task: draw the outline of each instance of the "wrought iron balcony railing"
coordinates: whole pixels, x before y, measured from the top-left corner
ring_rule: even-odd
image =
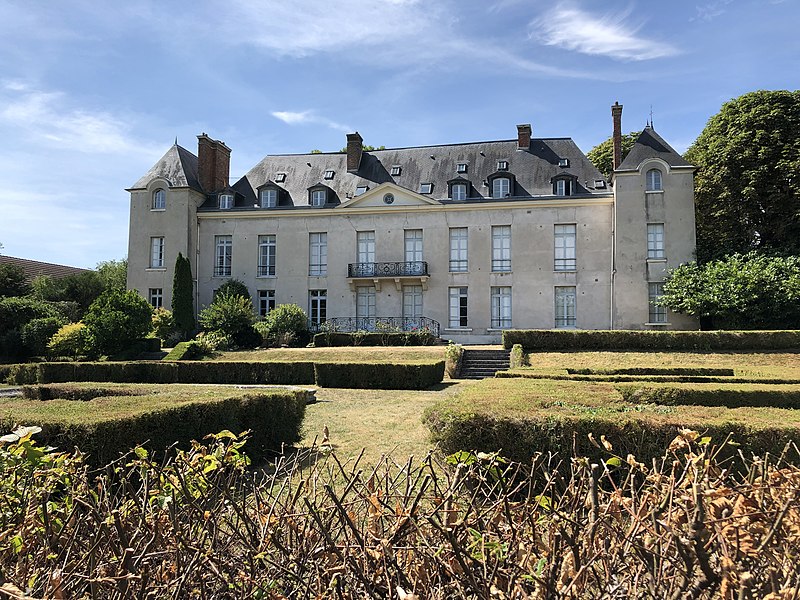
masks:
[[[407,262],[388,262],[366,263],[352,263],[348,265],[348,277],[353,278],[410,277],[415,277],[428,276],[428,263],[424,261],[411,261]]]
[[[308,326],[314,334],[321,331],[349,333],[357,331],[380,332],[390,333],[428,330],[438,339],[440,331],[440,325],[438,321],[425,317],[333,317],[322,323],[312,323]]]

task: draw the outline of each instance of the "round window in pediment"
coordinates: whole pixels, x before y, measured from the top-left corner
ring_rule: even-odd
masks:
[[[383,197],[383,202],[388,205],[393,203],[394,201],[394,195],[390,193],[386,193]]]

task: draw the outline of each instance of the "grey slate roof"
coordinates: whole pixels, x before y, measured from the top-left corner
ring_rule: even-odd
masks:
[[[174,144],[156,164],[129,189],[144,189],[155,178],[164,178],[169,182],[171,187],[189,187],[198,191],[202,191],[198,177],[198,160],[196,156],[181,146]]]
[[[367,186],[370,190],[386,181],[419,193],[421,183],[433,183],[433,189],[430,198],[448,203],[448,182],[460,177],[471,181],[470,202],[481,201],[490,197],[491,189],[483,184],[491,175],[497,173],[497,161],[508,161],[508,173],[516,179],[514,197],[553,196],[552,177],[559,175],[571,176],[576,182],[575,194],[609,194],[606,188],[594,189],[594,182],[603,177],[570,138],[531,139],[530,150],[517,151],[517,140],[496,141],[378,150],[364,152],[358,173],[347,173],[346,153],[328,153],[267,156],[231,187],[236,193],[235,209],[253,209],[260,186],[272,184],[280,189],[279,208],[304,207],[309,205],[309,188],[319,185],[329,188],[329,206],[339,204],[354,196],[357,186]],[[217,210],[216,197],[210,197],[198,210]],[[456,166],[460,161],[468,164],[468,173],[456,173]],[[332,180],[323,179],[326,169],[336,172]],[[390,169],[396,165],[401,167],[401,174],[393,177]],[[559,159],[569,159],[569,168],[559,168]],[[278,173],[286,173],[285,182],[276,183]]]
[[[620,165],[617,170],[636,170],[643,161],[650,158],[659,158],[663,160],[672,167],[691,167],[692,165],[682,157],[648,124],[641,133],[625,158]]]

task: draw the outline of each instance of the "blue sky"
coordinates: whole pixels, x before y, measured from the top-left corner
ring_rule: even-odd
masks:
[[[629,1],[559,0],[228,0],[99,2],[86,0],[0,0],[0,241],[2,254],[84,267],[127,255],[128,188],[177,140],[196,153],[196,135],[205,132],[232,147],[231,180],[235,180],[266,154],[337,150],[345,145],[345,132],[359,130],[367,144],[391,147],[515,138],[517,123],[532,123],[534,136],[571,136],[585,152],[611,134],[610,104],[623,103],[623,131],[642,129],[652,108],[656,130],[681,153],[690,145],[723,102],[754,89],[798,89],[800,1],[794,0]]]

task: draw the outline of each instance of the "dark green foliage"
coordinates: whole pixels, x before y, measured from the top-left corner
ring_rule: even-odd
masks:
[[[800,254],[800,195],[798,191],[798,174],[800,170],[800,91],[767,91],[762,90],[745,94],[724,104],[719,113],[711,118],[703,131],[686,153],[686,158],[698,168],[695,178],[695,194],[697,225],[697,256],[700,263],[734,253],[745,253],[754,249],[783,254]]]
[[[11,297],[24,296],[30,292],[30,285],[27,279],[24,269],[18,265],[10,264],[0,264],[0,297]]]
[[[296,304],[281,304],[267,314],[264,320],[270,342],[275,345],[305,346],[309,341],[308,320],[305,311]]]
[[[198,344],[192,340],[188,342],[181,342],[175,345],[175,346],[162,360],[167,361],[190,360],[202,357],[203,353]]]
[[[196,327],[194,313],[193,284],[190,261],[179,252],[175,264],[172,293],[172,311],[176,329],[181,335],[184,340],[189,338]]]
[[[228,362],[184,361],[177,363],[179,381],[189,383],[271,384],[282,384],[287,385],[314,384],[314,373],[313,362]]]
[[[38,379],[38,372],[37,365],[33,364],[18,364],[16,365],[11,365],[6,376],[6,382],[12,385],[21,385],[37,383]]]
[[[25,352],[30,356],[40,356],[46,354],[48,344],[52,336],[67,322],[60,316],[58,317],[49,317],[33,319],[24,325],[21,330],[21,337]]]
[[[119,260],[114,260],[102,261],[97,264],[96,270],[103,285],[104,290],[112,290],[125,291],[127,288],[127,270],[128,264],[127,257]]]
[[[0,299],[0,356],[13,357],[26,356],[29,352],[24,345],[22,332],[26,324],[35,319],[60,318],[59,313],[48,303],[28,297],[9,297]]]
[[[610,180],[613,167],[613,137],[608,138],[593,148],[587,153],[587,157],[601,173],[606,180]],[[634,131],[627,134],[623,134],[621,138],[622,144],[622,160],[625,158],[641,132]]]
[[[577,350],[754,350],[800,349],[800,331],[662,331],[584,330],[507,330],[503,332],[503,346],[508,349],[519,342],[526,351]]]
[[[714,328],[723,329],[800,329],[800,256],[793,256],[785,258],[765,256],[752,252],[745,255],[736,254],[700,265],[694,262],[682,265],[671,271],[664,285],[663,304],[676,312],[688,314],[711,323]]]
[[[366,332],[347,333],[333,332],[319,333],[314,335],[313,340],[314,346],[425,346],[432,345],[435,341],[434,335],[429,331],[417,331],[382,333]]]
[[[217,291],[214,302],[216,302],[217,298],[227,295],[240,296],[252,300],[247,286],[240,280],[232,278],[221,284]]]
[[[110,355],[115,354],[123,350],[134,341],[145,337],[150,331],[152,324],[152,309],[148,302],[135,291],[121,292],[117,290],[111,290],[104,293],[92,303],[84,319],[93,345],[97,352]]]
[[[735,375],[735,370],[731,368],[687,367],[633,367],[629,368],[599,369],[578,369],[566,368],[567,374],[590,375],[629,375],[652,376],[664,375],[685,376],[712,376],[731,377]]]
[[[650,403],[664,405],[720,406],[729,408],[748,407],[770,407],[792,409],[800,409],[800,387],[745,388],[725,387],[705,387],[654,385],[646,386],[630,384],[617,386],[625,401],[637,404]]]
[[[319,387],[341,388],[376,389],[426,389],[442,381],[444,377],[444,360],[433,363],[403,364],[371,363],[314,363],[314,371],[316,383]]]
[[[252,328],[255,320],[251,298],[243,296],[225,293],[217,295],[213,303],[208,307],[202,310],[199,316],[200,323],[205,331],[221,333],[231,337],[236,348],[252,348],[258,346],[263,338]]]

